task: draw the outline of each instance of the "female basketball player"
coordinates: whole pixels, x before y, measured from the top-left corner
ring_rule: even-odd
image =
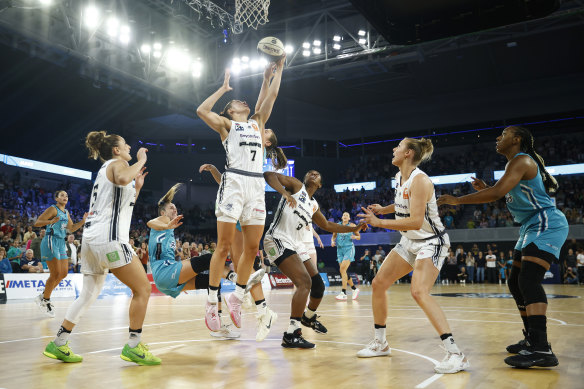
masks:
[[[283,337],[282,346],[288,348],[315,348],[314,344],[305,340],[302,336],[300,323],[320,333],[326,333],[327,329],[317,320],[316,312],[324,293],[324,283],[316,267],[305,252],[304,246],[302,242],[303,232],[307,225],[314,221],[318,226],[328,231],[339,233],[356,232],[367,226],[363,224],[350,226],[337,224],[327,221],[319,210],[318,203],[313,197],[314,193],[321,187],[321,174],[314,170],[309,170],[305,176],[304,183],[293,177],[285,176],[275,172],[264,172],[265,181],[282,196],[272,222],[264,239],[264,248],[271,263],[279,268],[285,275],[289,277],[296,287],[291,304],[291,313],[289,326]],[[304,312],[309,293],[310,297],[308,309]]]
[[[76,231],[84,224],[87,217],[87,213],[85,213],[82,220],[76,223],[71,220],[69,213],[65,208],[68,201],[68,196],[67,192],[63,190],[55,192],[54,197],[56,204],[49,207],[38,217],[34,224],[34,227],[41,227],[46,226],[46,234],[41,243],[41,254],[42,260],[47,262],[47,265],[50,271],[50,275],[45,284],[44,292],[35,298],[35,301],[43,313],[50,317],[55,317],[54,310],[50,300],[51,294],[54,289],[67,275],[69,262],[65,242],[67,231],[72,232]]]
[[[249,291],[255,303],[258,312],[257,317],[258,321],[256,337],[256,341],[263,341],[267,336],[273,324],[277,318],[277,314],[268,307],[264,295],[262,286],[260,281],[265,273],[261,266],[254,261],[254,272],[250,277],[254,284]],[[239,260],[243,251],[243,235],[239,221],[236,223],[236,229],[230,250],[230,255],[235,269],[237,269]],[[204,164],[199,168],[199,172],[209,171],[217,183],[220,184],[222,175],[214,165],[210,164]],[[276,136],[270,130],[266,129],[272,133],[267,134],[269,140]],[[248,285],[251,283],[248,280]]]
[[[558,187],[557,181],[546,171],[543,159],[535,152],[533,135],[526,128],[511,126],[504,129],[501,135],[497,138],[496,151],[508,159],[504,174],[494,186],[489,187],[481,180],[474,179],[473,186],[478,192],[460,197],[444,195],[439,198],[439,204],[475,204],[493,202],[505,196],[507,206],[515,221],[521,224],[519,239],[515,247],[513,266],[508,282],[510,291],[515,300],[524,324],[525,339],[507,347],[507,352],[519,354],[506,358],[505,362],[512,366],[526,368],[534,366],[547,367],[558,365],[558,361],[548,342],[546,324],[547,298],[541,283],[546,272],[554,260],[559,258],[560,250],[566,239],[568,232],[568,223],[563,213],[558,210],[547,192],[554,192]]]
[[[392,164],[399,168],[396,178],[395,203],[384,207],[377,204],[371,205],[359,215],[364,221],[373,226],[400,231],[402,238],[387,256],[372,284],[373,290],[372,302],[375,328],[375,337],[368,346],[357,353],[357,357],[372,357],[390,355],[390,350],[386,337],[387,306],[386,291],[393,283],[412,271],[411,292],[414,299],[422,309],[440,336],[447,353],[444,359],[434,368],[437,373],[455,373],[468,368],[469,363],[455,343],[445,316],[439,305],[430,295],[430,291],[439,273],[450,246],[449,238],[439,217],[433,184],[427,175],[418,168],[419,164],[430,159],[434,147],[429,139],[419,139],[405,138],[393,150]],[[374,214],[395,213],[395,220],[379,219]]]
[[[154,281],[159,291],[176,299],[182,290],[207,289],[209,276],[201,273],[209,269],[212,254],[206,254],[196,257],[190,257],[185,260],[176,260],[175,253],[176,241],[174,237],[174,229],[182,225],[183,215],[177,215],[177,210],[172,201],[177,190],[181,184],[175,184],[158,203],[159,214],[157,218],[148,221],[147,226],[151,228],[149,240],[150,264]],[[239,333],[235,331],[228,325],[223,324],[218,332],[211,332],[212,336],[234,339],[240,337]],[[223,276],[227,276],[229,270],[225,268]]]
[[[113,134],[107,135],[105,131],[93,131],[86,136],[86,144],[91,158],[101,160],[103,164],[98,173],[93,187],[88,217],[84,227],[81,255],[81,271],[83,275],[83,287],[79,296],[69,308],[55,339],[47,345],[43,355],[66,362],[81,362],[83,358],[79,355],[74,354],[68,344],[69,335],[84,313],[99,295],[109,270],[123,283],[131,289],[132,295],[129,311],[129,341],[122,349],[121,358],[142,365],[159,365],[161,360],[150,353],[146,345],[141,342],[142,327],[151,291],[151,286],[139,259],[129,244],[129,231],[133,208],[145,178],[146,148],[140,148],[137,153],[137,162],[132,165],[128,163],[132,158],[130,154],[130,147],[121,136]]]
[[[355,253],[355,247],[352,240],[360,240],[360,235],[358,231],[357,232],[343,233],[340,234],[334,233],[331,240],[331,247],[337,246],[337,259],[339,263],[341,277],[342,279],[342,291],[336,296],[336,300],[345,301],[347,300],[346,289],[348,283],[352,290],[352,299],[356,300],[360,290],[356,288],[351,278],[348,277],[347,270],[352,262],[354,261]],[[338,224],[350,226],[355,226],[355,224],[350,222],[350,215],[348,212],[344,212],[342,216],[342,221]]]
[[[241,324],[241,303],[263,232],[265,220],[265,207],[263,171],[263,155],[265,140],[264,126],[270,115],[279,90],[285,57],[276,64],[271,82],[265,91],[266,82],[263,83],[256,112],[248,119],[250,110],[246,102],[237,100],[230,101],[220,115],[211,111],[218,99],[224,94],[233,89],[229,86],[230,72],[226,71],[223,85],[197,108],[197,115],[219,134],[227,155],[226,170],[222,177],[222,181],[217,194],[216,207],[218,241],[217,248],[213,254],[209,276],[209,292],[206,310],[205,323],[211,331],[218,331],[220,327],[217,312],[218,292],[223,266],[233,242],[237,220],[241,223],[243,235],[243,252],[240,258],[237,269],[238,279],[235,292],[225,298],[233,323],[239,328]],[[280,168],[286,166],[285,161],[277,160]]]

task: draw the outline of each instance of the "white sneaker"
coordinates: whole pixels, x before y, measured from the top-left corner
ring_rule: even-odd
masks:
[[[365,348],[357,352],[357,356],[361,358],[368,358],[373,357],[386,356],[391,355],[391,350],[387,341],[388,340],[381,341],[377,339],[373,339]]]
[[[337,300],[343,301],[347,301],[347,295],[345,293],[341,292],[334,298]]]
[[[261,281],[265,273],[265,269],[261,269],[251,274],[246,285],[245,291],[246,293],[255,285]]]
[[[232,324],[222,324],[221,328],[217,331],[210,331],[210,335],[214,337],[220,338],[231,339],[236,339],[240,337],[241,335],[239,332],[234,329]]]
[[[41,294],[36,297],[35,297],[34,301],[37,305],[38,306],[40,311],[48,317],[53,318],[55,317],[54,308],[50,301],[45,301],[42,294]]]
[[[359,294],[360,290],[361,289],[357,288],[356,289],[352,291],[352,300],[356,300]]]
[[[435,372],[441,374],[450,374],[459,372],[466,369],[471,366],[469,362],[463,353],[458,354],[447,352],[445,357],[439,364],[434,367]]]
[[[258,323],[257,328],[256,341],[262,341],[266,338],[270,331],[274,323],[277,319],[278,315],[267,306],[266,311],[262,316],[258,316]]]

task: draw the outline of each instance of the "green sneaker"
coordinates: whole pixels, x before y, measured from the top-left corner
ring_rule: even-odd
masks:
[[[83,357],[74,353],[69,346],[68,342],[62,346],[56,346],[52,340],[46,347],[43,353],[46,356],[54,359],[58,359],[64,362],[68,363],[72,363],[81,362],[83,359]]]
[[[152,353],[148,350],[148,346],[143,344],[144,343],[140,343],[134,348],[130,348],[128,344],[125,345],[120,356],[123,360],[136,363],[140,365],[161,365],[161,359],[151,354]]]

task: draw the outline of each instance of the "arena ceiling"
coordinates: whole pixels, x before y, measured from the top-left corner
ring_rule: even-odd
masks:
[[[350,136],[336,124],[339,117],[360,127],[358,136],[375,135],[398,130],[376,124],[393,114],[396,123],[419,120],[423,109],[434,106],[437,125],[469,123],[512,116],[510,110],[516,106],[522,116],[541,113],[541,106],[547,104],[550,112],[584,109],[584,33],[584,7],[578,2],[568,2],[548,17],[479,32],[409,45],[390,44],[381,30],[377,31],[351,2],[343,0],[271,0],[269,22],[256,30],[246,28],[242,34],[232,34],[228,19],[221,26],[221,17],[205,9],[192,7],[207,0],[193,2],[162,0],[100,2],[102,15],[116,15],[127,22],[132,34],[129,44],[113,43],[109,32],[84,28],[84,2],[56,1],[51,9],[6,8],[0,14],[0,119],[2,134],[11,134],[0,147],[4,153],[23,153],[60,147],[66,152],[79,153],[79,141],[88,130],[97,128],[114,129],[130,136],[155,139],[179,137],[208,138],[214,135],[194,116],[194,107],[221,84],[223,68],[231,64],[233,58],[254,57],[256,43],[261,37],[275,35],[293,47],[273,118],[275,126],[285,128],[291,122],[316,121],[318,130],[304,123],[304,134],[287,129],[281,133],[281,143],[312,135],[321,139],[343,139]],[[198,78],[188,72],[186,77],[142,50],[146,43],[154,50],[154,43],[188,49],[193,61],[200,61],[203,70]],[[257,94],[262,72],[251,67],[233,76],[234,96],[254,101]],[[233,2],[216,0],[213,4],[233,13]],[[333,36],[339,34],[343,40],[340,50],[332,49]],[[323,53],[314,54],[314,39],[322,42]],[[311,43],[310,56],[303,57],[303,42]],[[358,30],[366,31],[366,44],[360,44]],[[21,6],[31,0],[15,0],[11,4]],[[421,121],[415,128],[424,128]]]

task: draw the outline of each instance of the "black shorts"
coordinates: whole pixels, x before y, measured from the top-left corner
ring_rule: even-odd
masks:
[[[297,253],[295,251],[285,248],[284,251],[281,256],[280,256],[274,260],[274,263],[278,268],[284,260],[293,255],[297,255]]]

